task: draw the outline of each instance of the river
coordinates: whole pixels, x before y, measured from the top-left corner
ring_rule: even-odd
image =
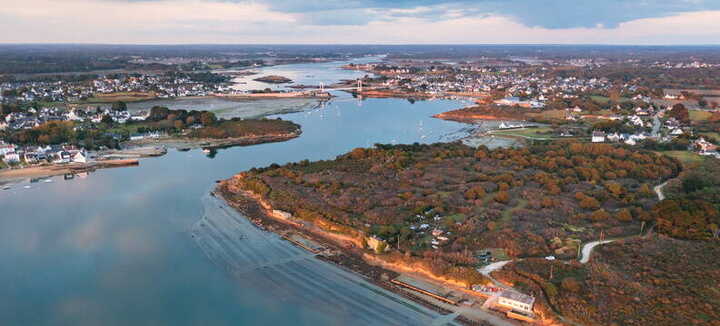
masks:
[[[286,142],[222,149],[212,159],[198,150],[184,152],[171,151],[164,157],[143,159],[139,167],[104,170],[67,180],[58,176],[47,182],[21,184],[0,192],[0,318],[1,325],[306,325],[426,324],[437,317],[436,313],[399,298],[333,266],[314,260],[288,260],[282,268],[253,270],[244,277],[236,277],[210,260],[192,236],[202,216],[233,213],[213,212],[219,205],[207,196],[215,182],[251,168],[303,160],[331,159],[354,148],[371,146],[375,143],[400,143],[449,141],[467,135],[467,125],[432,118],[431,115],[460,107],[460,102],[447,100],[411,102],[398,99],[370,99],[359,101],[344,93],[336,93],[337,97],[323,107],[280,116],[303,125],[303,136]],[[271,72],[302,68],[304,82],[356,77],[358,72],[333,69],[342,63],[266,68]],[[252,251],[253,256],[272,250],[290,257],[298,254],[297,249],[269,234],[246,231],[253,240],[236,249]]]

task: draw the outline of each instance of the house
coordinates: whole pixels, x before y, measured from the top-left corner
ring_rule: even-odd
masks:
[[[8,164],[19,163],[20,161],[20,157],[18,153],[14,152],[12,152],[4,154],[3,159],[4,162]]]
[[[693,146],[697,148],[700,152],[711,152],[717,150],[718,146],[715,145],[709,142],[703,138],[701,137],[694,142]]]
[[[82,151],[79,151],[72,157],[72,161],[75,163],[87,163],[87,158],[86,154]]]
[[[640,116],[636,115],[634,115],[629,117],[629,121],[634,125],[640,127],[644,127],[645,125],[645,124]]]
[[[620,134],[616,132],[617,133],[610,134],[606,136],[606,139],[611,142],[619,142],[625,139],[624,135]]]
[[[526,295],[512,290],[504,290],[500,295],[497,302],[497,306],[502,309],[518,311],[523,313],[532,314],[533,312],[532,310],[534,305],[535,299],[533,296]]]
[[[69,151],[61,150],[59,151],[54,153],[53,157],[54,155],[53,163],[68,163],[71,161],[72,157]]]
[[[0,155],[5,155],[12,152],[15,152],[15,145],[9,144],[0,144]]]
[[[684,133],[682,129],[680,128],[675,128],[677,129],[673,129],[670,133],[670,135],[677,136],[683,135]]]
[[[26,152],[23,156],[24,161],[29,164],[33,164],[38,162],[38,157],[37,153],[31,152]]]
[[[595,143],[601,143],[605,142],[606,138],[606,134],[604,132],[600,131],[594,131],[592,134],[592,142]]]

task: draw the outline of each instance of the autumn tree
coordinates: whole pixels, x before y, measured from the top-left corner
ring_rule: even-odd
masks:
[[[603,209],[599,209],[595,211],[590,215],[590,218],[595,221],[602,221],[606,220],[610,218],[610,214],[608,213]]]
[[[204,126],[211,126],[215,124],[217,120],[217,119],[214,113],[210,112],[203,112],[200,117],[201,124]]]
[[[615,214],[615,218],[620,221],[625,222],[630,222],[632,219],[632,215],[629,210],[630,209],[624,208],[622,209],[621,209]]]
[[[495,195],[494,200],[497,202],[505,204],[509,202],[510,198],[509,193],[506,191],[500,191]]]

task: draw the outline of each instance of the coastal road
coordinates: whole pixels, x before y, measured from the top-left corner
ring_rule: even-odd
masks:
[[[255,287],[285,304],[302,307],[303,310],[320,312],[334,322],[346,325],[408,325],[453,324],[454,316],[444,317],[440,314],[405,298],[371,284],[360,276],[323,261],[314,258],[314,255],[289,243],[275,234],[260,230],[238,212],[228,206],[220,199],[208,195],[202,199],[205,210],[204,217],[193,226],[191,235],[210,260],[225,270],[239,281],[243,287]]]

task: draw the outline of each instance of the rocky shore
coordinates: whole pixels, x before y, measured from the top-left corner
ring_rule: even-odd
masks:
[[[240,174],[228,180],[220,181],[214,192],[215,196],[223,200],[230,206],[245,216],[259,228],[281,235],[292,233],[297,233],[320,244],[329,249],[332,255],[318,255],[317,258],[334,264],[353,273],[361,275],[367,280],[380,287],[397,294],[442,314],[459,313],[454,306],[450,306],[399,288],[390,281],[402,273],[420,279],[443,286],[474,300],[476,295],[467,289],[462,282],[438,277],[418,266],[405,264],[398,261],[386,260],[381,256],[369,253],[363,247],[362,233],[355,236],[336,233],[324,230],[312,223],[290,218],[287,213],[275,209],[265,200],[260,196],[240,188],[233,180],[244,177]],[[464,325],[492,325],[479,316],[487,313],[476,314],[470,313],[471,319],[460,313],[455,321]]]

